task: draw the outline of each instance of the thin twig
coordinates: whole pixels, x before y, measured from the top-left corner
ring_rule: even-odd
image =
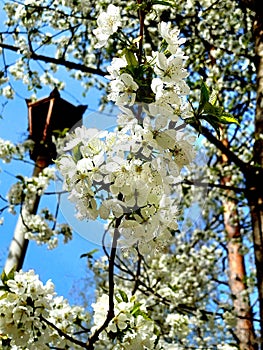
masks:
[[[114,264],[116,255],[117,247],[118,240],[120,236],[119,230],[119,226],[121,222],[122,218],[123,217],[120,217],[116,219],[113,238],[112,243],[111,250],[109,258],[108,281],[109,285],[109,306],[107,316],[104,322],[93,334],[89,339],[86,345],[86,349],[92,350],[94,349],[94,345],[102,331],[106,328],[114,316]]]
[[[144,11],[141,7],[140,5],[142,4],[142,0],[138,0],[137,2],[139,6],[140,6],[138,11],[139,15],[140,29],[139,34],[140,38],[139,43],[139,51],[138,58],[139,64],[141,64],[143,49],[143,44],[144,26],[145,13]]]
[[[76,339],[64,332],[60,329],[54,324],[45,318],[41,315],[40,316],[40,320],[44,322],[52,328],[56,330],[59,335],[59,336],[63,337],[71,342],[80,346],[84,348],[84,349],[88,349],[87,345],[83,342],[77,339]]]
[[[139,283],[139,279],[141,271],[141,263],[142,261],[141,256],[139,253],[138,258],[137,267],[136,274],[134,278],[135,283],[134,284],[133,290],[132,291],[132,295],[134,295],[138,288]]]

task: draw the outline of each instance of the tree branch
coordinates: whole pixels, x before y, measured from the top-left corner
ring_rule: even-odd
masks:
[[[89,67],[85,66],[85,65],[66,60],[62,58],[56,58],[37,54],[34,52],[30,52],[30,59],[32,59],[36,61],[41,61],[47,63],[52,63],[58,65],[63,66],[69,69],[78,70],[85,73],[96,74],[94,75],[105,76],[107,72],[102,71],[102,70]],[[0,42],[0,48],[19,53],[20,48]]]
[[[217,138],[205,127],[199,124],[192,122],[190,123],[189,123],[197,132],[201,134],[210,142],[218,148],[221,152],[227,156],[229,161],[234,163],[241,170],[244,175],[248,175],[251,174],[251,170],[254,170],[254,167],[251,166],[243,161],[233,152],[222,143],[222,141]]]
[[[234,186],[230,186],[221,184],[210,183],[208,182],[204,182],[200,180],[196,180],[192,181],[187,179],[175,184],[175,185],[180,184],[184,184],[192,186],[204,187],[204,188],[208,187],[213,188],[217,188],[225,190],[230,190],[236,193],[243,193],[247,191],[247,189],[245,188],[239,188]]]
[[[52,323],[41,315],[40,316],[40,320],[41,320],[47,324],[47,325],[56,330],[59,335],[59,336],[63,337],[71,342],[80,346],[84,349],[87,349],[87,347],[85,343],[77,339],[76,339],[64,332],[60,329],[54,324]]]

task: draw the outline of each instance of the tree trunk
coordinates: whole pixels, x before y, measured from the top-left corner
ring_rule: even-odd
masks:
[[[247,180],[248,198],[252,224],[255,261],[257,273],[257,282],[259,302],[260,326],[260,337],[259,341],[261,350],[263,350],[263,11],[262,4],[257,3],[254,25],[255,51],[255,58],[257,78],[257,94],[256,103],[255,126],[254,160],[255,170],[253,174],[247,176]]]
[[[227,191],[225,200],[223,201],[224,215],[224,224],[228,242],[227,244],[229,272],[229,285],[233,299],[234,312],[237,320],[235,330],[235,334],[239,342],[239,346],[240,350],[255,350],[258,348],[255,342],[255,336],[253,324],[252,315],[249,297],[247,293],[247,286],[245,282],[246,278],[246,273],[244,257],[241,251],[242,245],[242,237],[240,231],[239,219],[235,201],[233,199],[235,195],[232,191]],[[225,176],[220,180],[223,185],[228,185],[231,180],[231,175]],[[222,165],[227,164],[228,160],[227,156],[223,154],[222,157]],[[227,148],[228,146],[227,135],[222,141]]]

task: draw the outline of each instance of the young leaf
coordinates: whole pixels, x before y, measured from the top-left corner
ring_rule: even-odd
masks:
[[[7,275],[4,269],[1,274],[1,280],[4,286],[5,284],[6,286],[6,282],[11,279],[14,279],[14,275],[16,270],[16,266],[14,266]]]
[[[234,123],[238,125],[240,125],[238,121],[230,114],[224,114],[220,116],[219,119],[220,119],[220,123],[225,124]]]
[[[135,303],[135,304],[131,312],[131,314],[135,316],[136,317],[140,315],[141,316],[145,319],[148,320],[150,320],[149,316],[143,311],[140,308],[141,304],[139,303]]]
[[[116,299],[118,303],[121,303],[122,301],[121,297],[120,299],[117,295],[115,295],[115,299]]]
[[[85,258],[83,257],[92,258],[94,253],[98,252],[98,249],[93,249],[92,251],[82,254],[81,254],[80,258]]]
[[[122,290],[118,290],[119,293],[122,299],[122,301],[127,302],[128,302],[128,298],[127,294],[123,291]]]
[[[8,292],[5,293],[4,293],[0,296],[0,300],[1,300],[5,299],[8,295]],[[7,288],[7,286],[0,286],[0,290],[6,290]]]
[[[134,53],[130,50],[126,48],[125,50],[124,48],[125,56],[126,60],[128,64],[128,66],[136,67],[138,64],[138,62],[136,58]]]
[[[140,308],[141,304],[139,303],[135,303],[135,304],[131,312],[131,314],[135,316],[139,314],[137,313],[140,312]]]
[[[206,102],[203,109],[203,113],[212,115],[216,117],[220,117],[221,114],[222,116],[223,110],[221,107],[215,106],[208,102]]]
[[[206,84],[202,81],[201,84],[201,93],[199,105],[198,109],[198,113],[199,115],[202,111],[205,104],[209,101],[210,93],[209,89]]]
[[[82,154],[81,154],[79,145],[78,145],[76,146],[72,149],[72,152],[75,160],[77,161],[81,159],[82,159]]]

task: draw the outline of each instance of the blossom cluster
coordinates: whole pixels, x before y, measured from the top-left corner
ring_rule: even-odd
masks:
[[[112,336],[112,339],[116,339],[116,345],[114,345],[114,349],[122,350],[145,349],[159,349],[156,345],[157,336],[155,330],[156,330],[154,322],[147,316],[147,310],[144,304],[137,301],[135,296],[128,297],[123,291],[120,297],[116,296],[117,300],[115,306],[115,316],[110,322],[105,331],[100,334],[100,339],[96,345],[96,349],[107,348],[111,342],[108,337],[109,332]],[[103,324],[107,315],[108,309],[108,295],[102,294],[92,306],[94,311],[94,321],[97,326],[99,326]]]
[[[222,320],[215,321],[210,312],[206,308],[204,301],[207,295],[213,295],[216,283],[210,279],[210,274],[216,272],[214,267],[222,253],[215,244],[208,247],[201,244],[192,245],[200,235],[200,232],[195,232],[187,243],[184,236],[179,234],[176,237],[176,247],[170,247],[171,253],[158,253],[154,256],[144,255],[145,266],[141,264],[141,270],[139,278],[139,287],[131,298],[126,299],[125,303],[121,300],[116,301],[115,317],[106,329],[107,337],[105,333],[101,336],[98,349],[111,348],[112,336],[119,335],[119,340],[123,334],[127,340],[136,329],[136,322],[140,319],[134,318],[132,304],[139,302],[140,316],[144,316],[145,334],[145,339],[150,336],[155,340],[155,349],[174,349],[182,350],[182,342],[185,348],[192,345],[193,336],[198,328],[199,337],[195,335],[196,348],[210,348],[209,344],[223,344],[218,333],[218,328],[209,330],[209,334],[207,334],[205,317],[215,324],[220,324]],[[127,261],[121,251],[119,255],[120,261],[124,261],[123,267],[127,265],[126,272],[120,272],[119,278],[116,279],[116,283],[123,293],[129,294],[134,288],[135,281],[132,277],[135,270],[136,253],[127,255]],[[108,305],[108,297],[104,294],[98,298],[96,303],[92,305],[94,310],[94,322],[100,326],[107,315]],[[96,277],[103,282],[107,277],[103,274],[107,271],[106,256],[102,258],[94,264]],[[143,348],[144,342],[139,336],[133,340],[138,342],[134,348]],[[124,342],[116,349],[130,349],[128,343]],[[224,329],[224,339],[231,338],[231,334]],[[155,325],[152,331],[151,325]],[[154,338],[158,334],[158,339]],[[199,313],[200,309],[204,311]]]
[[[121,236],[120,243],[124,246],[138,245],[141,254],[163,249],[171,237],[171,233],[177,229],[176,221],[178,214],[177,206],[178,200],[178,192],[176,185],[179,181],[182,168],[190,165],[195,156],[194,138],[182,125],[181,119],[188,113],[184,97],[190,91],[184,79],[189,75],[183,67],[185,57],[179,46],[185,41],[179,38],[179,30],[171,28],[171,24],[162,22],[159,29],[167,44],[164,52],[154,52],[140,64],[136,54],[128,49],[124,55],[113,58],[112,64],[108,68],[110,83],[109,99],[114,100],[121,110],[117,118],[117,127],[112,131],[100,131],[95,129],[77,128],[65,148],[65,152],[56,163],[64,179],[64,189],[70,192],[69,199],[76,204],[77,215],[78,219],[101,219],[109,221],[109,228],[115,227],[116,219],[119,218],[118,229]],[[120,17],[114,26],[114,15],[119,16],[119,10],[115,11],[113,5],[109,5],[108,10],[100,15],[96,32],[101,47],[107,42],[101,38],[102,32],[109,37],[118,31]],[[145,77],[149,86],[144,95],[140,88]],[[177,131],[175,126],[181,126],[182,131]]]
[[[159,33],[164,39],[166,43],[166,49],[160,48],[160,50],[144,57],[143,63],[140,63],[136,55],[131,51],[127,51],[119,57],[114,57],[111,64],[107,69],[110,75],[106,76],[110,79],[110,92],[107,99],[114,101],[118,106],[129,105],[133,105],[136,101],[145,102],[147,101],[149,105],[149,112],[154,115],[160,114],[173,121],[177,121],[179,116],[189,113],[188,106],[184,102],[183,96],[188,95],[190,90],[184,79],[189,75],[184,67],[184,62],[187,58],[179,46],[186,41],[184,38],[179,38],[179,30],[176,28],[171,28],[171,23],[161,22],[159,26]],[[145,79],[149,85],[143,92],[141,87],[145,85]]]
[[[124,125],[119,124],[123,130],[107,131],[99,132],[98,130],[82,128],[76,129],[72,139],[66,146],[65,151],[72,151],[61,156],[57,163],[58,167],[64,178],[64,188],[70,192],[69,199],[76,203],[77,215],[79,219],[90,219],[94,220],[98,218],[111,221],[115,218],[120,218],[121,222],[118,228],[122,236],[121,243],[129,246],[138,243],[141,253],[149,252],[155,247],[157,248],[169,240],[170,232],[177,229],[176,220],[178,213],[176,205],[177,199],[175,194],[176,189],[175,185],[179,180],[179,175],[183,165],[189,165],[194,155],[193,141],[191,135],[170,130],[159,131],[153,128],[150,116],[145,116],[142,125],[134,118],[131,123]],[[128,119],[133,114],[125,112],[118,117]]]
[[[50,181],[55,179],[55,168],[46,168],[36,177],[19,177],[20,181],[16,182],[10,189],[7,198],[9,203],[10,211],[11,212],[15,213],[15,206],[23,204],[26,208],[30,211],[34,205],[36,196],[41,196],[49,185]]]
[[[0,331],[3,345],[8,343],[12,349],[25,349],[29,350],[38,349],[50,349],[50,345],[60,348],[67,348],[73,343],[59,335],[55,327],[60,330],[72,336],[77,329],[81,321],[89,322],[90,316],[80,307],[71,307],[66,299],[56,296],[53,283],[49,280],[45,285],[40,281],[38,275],[35,274],[33,270],[26,272],[15,272],[13,278],[4,279],[4,285],[1,292],[0,303]],[[74,346],[75,350],[80,347]]]
[[[12,158],[13,154],[17,153],[16,152],[16,146],[9,141],[1,139],[0,140],[0,157],[3,161],[7,163],[8,161],[9,163]]]
[[[47,244],[48,249],[55,249],[58,245],[58,236],[61,235],[63,236],[63,242],[66,243],[72,239],[72,231],[71,227],[67,224],[56,224],[56,219],[47,209],[43,209],[40,214],[36,215],[30,214],[25,217],[24,222],[23,231],[26,239],[34,240],[39,245]],[[48,216],[46,215],[48,211]],[[49,223],[52,225],[50,227]]]
[[[0,138],[0,160],[1,158],[4,163],[9,163],[12,159],[14,157],[23,158],[24,153],[29,149],[32,147],[32,141],[28,140],[21,144],[16,145],[11,142],[11,141]]]
[[[121,22],[120,9],[114,5],[110,4],[108,7],[106,12],[101,12],[97,20],[98,27],[93,31],[98,40],[98,42],[95,47],[100,48],[104,46],[107,42],[109,38],[113,33],[117,31],[118,27],[120,27],[122,23]]]

